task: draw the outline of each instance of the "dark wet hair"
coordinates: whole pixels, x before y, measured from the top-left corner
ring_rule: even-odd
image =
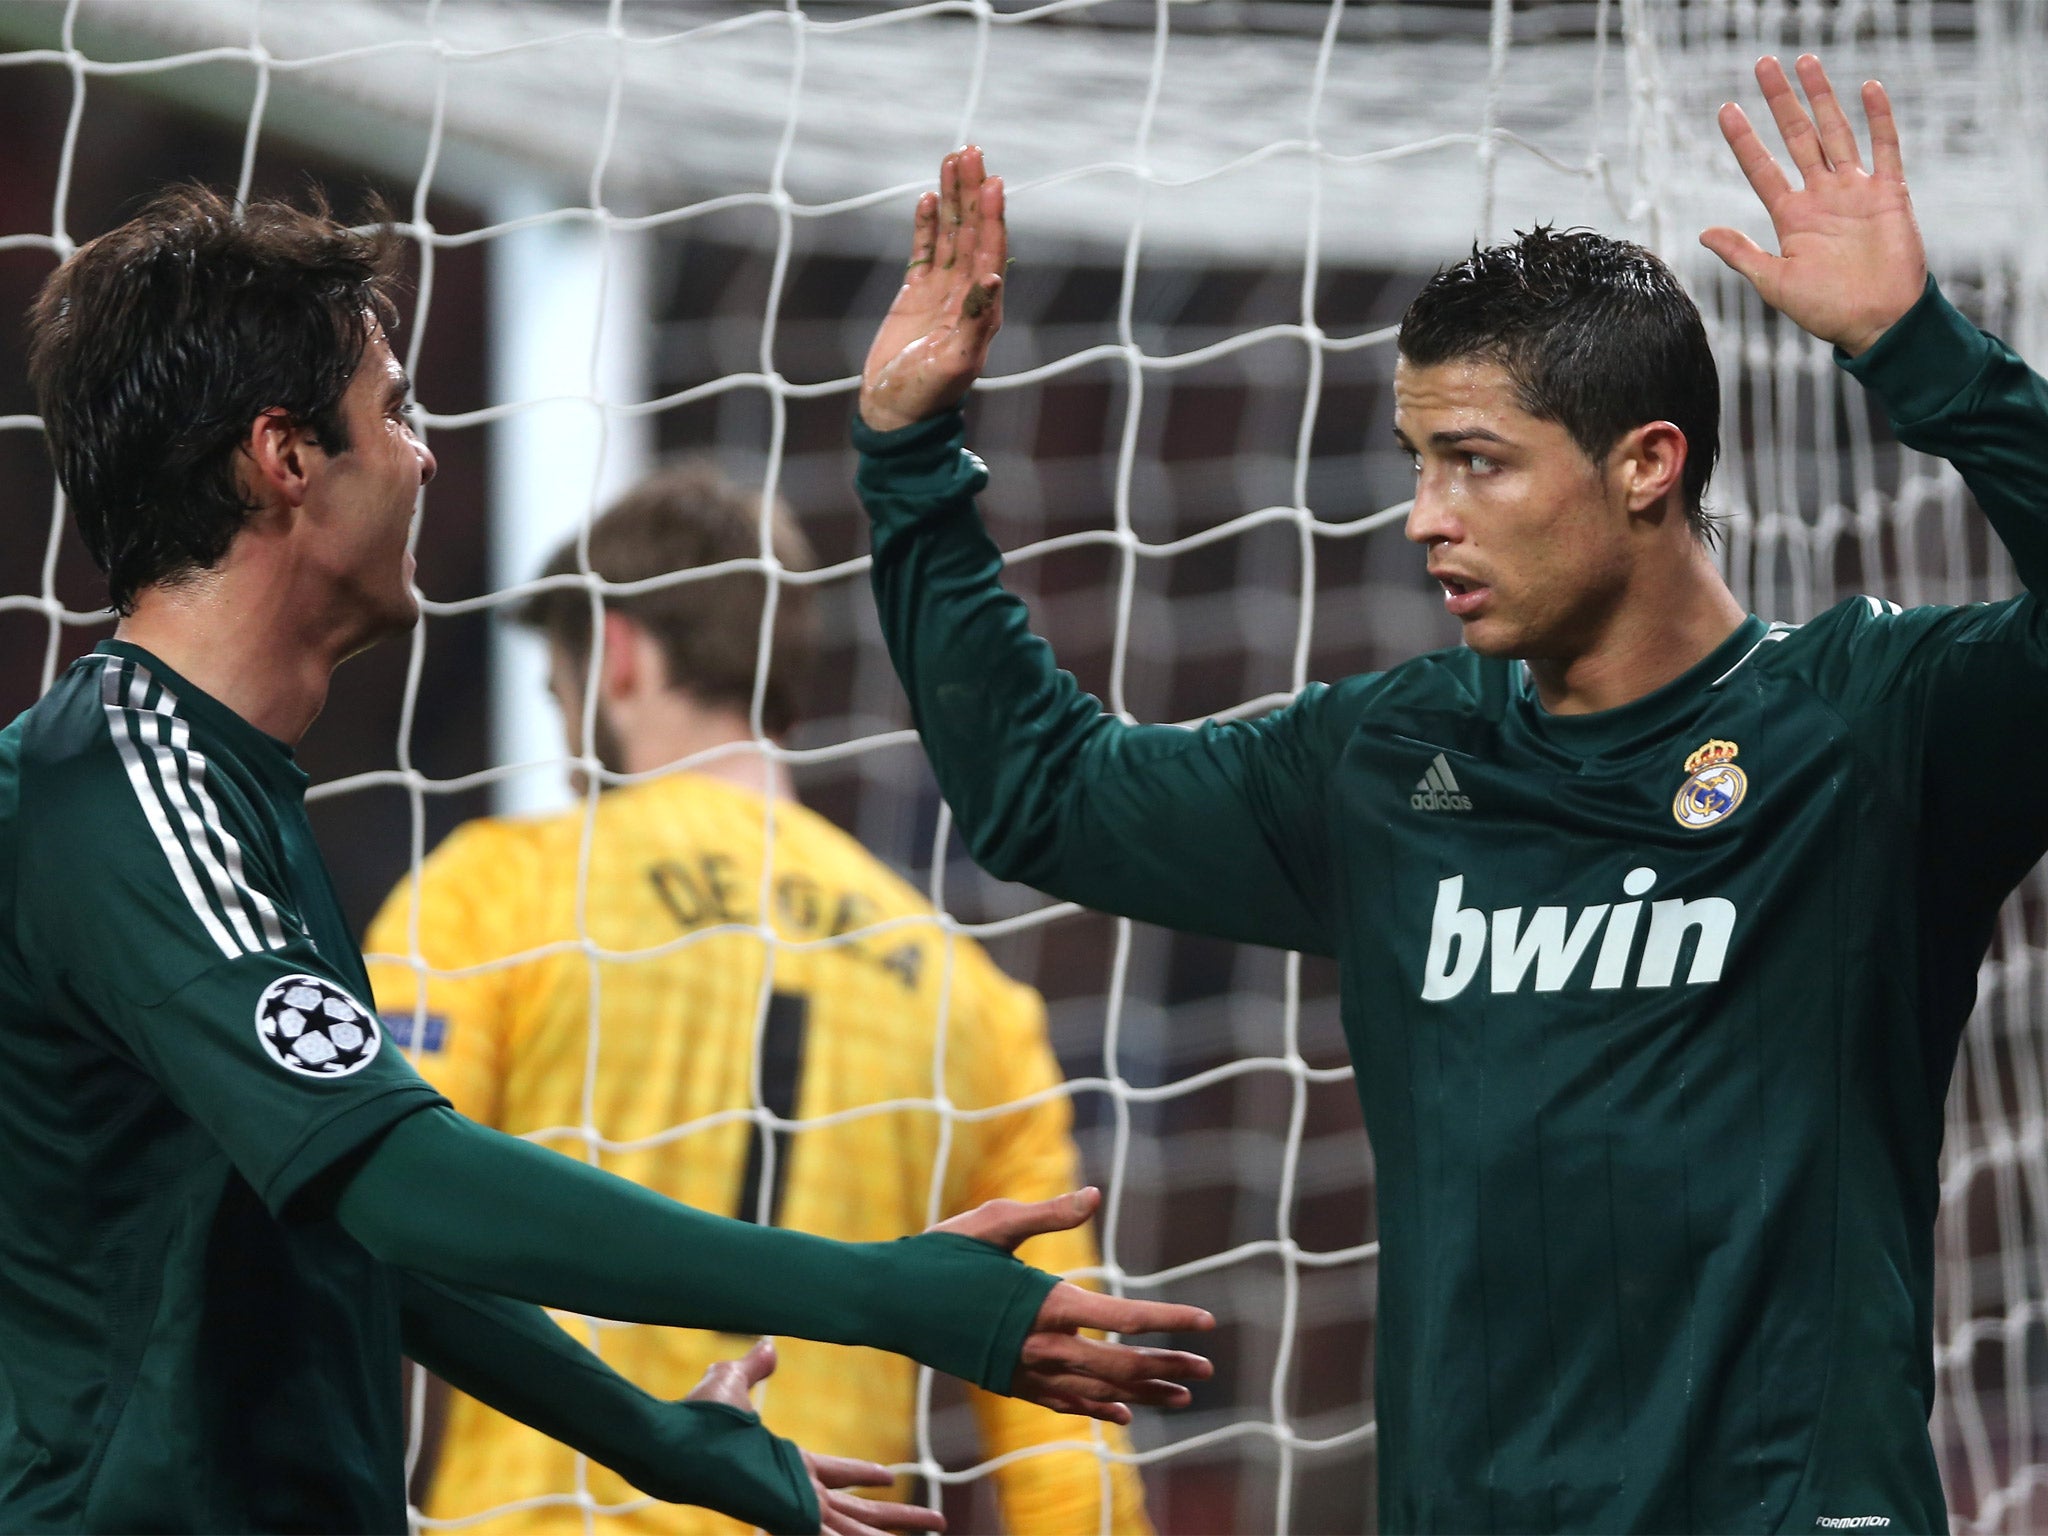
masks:
[[[267,410],[280,409],[330,453],[350,446],[339,407],[376,326],[392,326],[401,245],[382,204],[372,204],[373,230],[361,234],[338,224],[317,191],[308,210],[280,201],[256,201],[238,211],[229,196],[189,184],[163,192],[127,223],[82,246],[45,281],[30,311],[29,371],[58,477],[70,500],[84,544],[106,577],[110,603],[121,614],[131,612],[138,592],[218,565],[252,510],[237,481],[236,457],[254,419]]]
[[[1703,542],[1712,542],[1718,529],[1702,501],[1719,453],[1720,380],[1700,313],[1668,267],[1644,247],[1586,230],[1536,227],[1438,272],[1408,306],[1397,343],[1404,358],[1424,366],[1465,358],[1479,358],[1498,364],[1511,379],[1523,410],[1562,426],[1588,457],[1598,463],[1625,433],[1650,421],[1669,420],[1684,434],[1688,449],[1682,484],[1689,524]]]

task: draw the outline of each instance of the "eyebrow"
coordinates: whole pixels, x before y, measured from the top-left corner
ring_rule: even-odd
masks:
[[[1512,446],[1508,438],[1483,427],[1471,427],[1453,430],[1440,430],[1430,434],[1428,441],[1431,447],[1444,447],[1473,442]],[[1403,448],[1413,451],[1415,446],[1402,429],[1394,427],[1394,436]]]
[[[386,397],[388,402],[402,402],[412,395],[413,385],[409,375],[402,370],[398,370],[392,375]]]

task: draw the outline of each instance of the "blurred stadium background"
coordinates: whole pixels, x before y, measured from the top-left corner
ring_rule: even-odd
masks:
[[[1878,73],[1892,86],[1939,276],[1965,307],[2040,357],[2048,141],[2038,89],[2048,8],[2028,0],[1109,0],[688,4],[662,0],[11,0],[0,4],[0,309],[17,316],[56,259],[180,177],[291,196],[317,181],[351,214],[376,190],[410,223],[418,279],[404,332],[439,473],[419,527],[420,630],[348,665],[301,756],[320,787],[315,826],[358,926],[415,857],[473,813],[567,803],[557,727],[531,651],[491,616],[559,538],[660,454],[694,448],[793,501],[824,558],[828,651],[796,748],[799,790],[983,934],[1000,962],[1047,993],[1092,1176],[1109,1187],[1108,1257],[1126,1283],[1218,1311],[1218,1374],[1187,1413],[1139,1421],[1154,1518],[1169,1532],[1373,1529],[1371,1168],[1325,965],[1065,912],[977,873],[951,837],[871,616],[845,430],[854,373],[900,273],[909,206],[945,149],[971,135],[1011,182],[1015,256],[1007,324],[971,426],[995,479],[984,507],[1040,626],[1082,680],[1140,719],[1195,720],[1456,640],[1398,527],[1409,474],[1389,435],[1390,328],[1425,275],[1478,240],[1544,219],[1634,236],[1680,265],[1709,314],[1726,371],[1727,454],[1715,488],[1737,591],[1767,616],[1799,620],[1861,589],[1913,603],[2005,595],[2013,579],[1951,474],[1898,450],[1817,347],[1775,325],[1691,243],[1706,222],[1759,223],[1720,157],[1713,105],[1755,95],[1747,65],[1761,50],[1822,48],[1838,79]],[[2044,917],[2037,879],[2009,909],[1958,1075],[1945,1173],[1938,1436],[1957,1522],[1976,1529],[2041,1529],[2048,1448],[2048,1167],[2043,1164]],[[0,699],[9,716],[108,629],[91,566],[60,523],[11,324],[0,336]],[[957,1529],[993,1528],[968,1423],[938,1388],[929,1449]]]

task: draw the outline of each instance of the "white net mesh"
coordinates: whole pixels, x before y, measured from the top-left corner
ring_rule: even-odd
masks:
[[[14,8],[9,79],[46,78],[56,199],[47,225],[14,208],[0,250],[60,257],[90,233],[70,212],[102,93],[141,88],[233,122],[244,190],[283,167],[363,165],[403,184],[421,280],[407,335],[426,425],[444,459],[491,433],[498,470],[584,432],[576,493],[547,528],[514,527],[518,489],[499,479],[494,571],[435,586],[431,552],[480,531],[428,495],[420,537],[426,612],[393,695],[396,738],[382,759],[319,786],[330,814],[395,796],[415,862],[463,791],[560,778],[500,728],[496,755],[442,772],[424,697],[445,635],[529,591],[530,553],[579,523],[648,451],[699,448],[800,509],[821,553],[829,652],[814,716],[779,750],[805,796],[926,885],[947,921],[1047,994],[1090,1174],[1105,1182],[1104,1282],[1215,1309],[1219,1376],[1187,1413],[1143,1417],[1135,1434],[1156,1521],[1172,1529],[1355,1530],[1372,1526],[1373,1189],[1327,967],[1056,908],[976,872],[951,838],[873,622],[844,428],[856,367],[899,273],[908,206],[945,147],[972,137],[1009,180],[1018,267],[972,433],[994,476],[984,509],[1039,626],[1085,682],[1135,718],[1184,720],[1263,708],[1311,679],[1385,665],[1452,638],[1400,529],[1408,471],[1386,434],[1392,324],[1423,273],[1472,242],[1542,218],[1634,235],[1678,263],[1710,318],[1726,377],[1726,458],[1715,485],[1738,595],[1768,617],[1800,620],[1859,589],[1917,603],[2008,593],[2011,572],[1947,470],[1899,450],[1818,347],[1773,320],[1691,243],[1706,222],[1760,223],[1723,162],[1711,115],[1762,50],[1821,47],[1838,77],[1881,74],[1901,108],[1909,169],[1944,285],[1994,329],[2041,350],[2041,8],[1919,0],[1437,4],[1137,3],[707,6],[325,0],[320,7],[165,1]],[[2008,906],[1957,1072],[1943,1175],[1936,1436],[1955,1518],[1970,1529],[2028,1530],[2045,1523],[2048,1207],[2039,882]],[[432,393],[442,320],[484,256],[543,229],[637,253],[633,284],[598,277],[584,361],[546,386],[448,402]],[[42,680],[103,618],[63,587],[57,513],[0,609],[40,625]],[[987,1472],[960,1408],[926,1381],[915,1469],[985,1529]],[[600,1513],[581,1479],[556,1497],[594,1523]],[[523,319],[501,303],[500,365]],[[605,354],[623,319],[631,366]],[[615,1146],[586,1114],[585,1148]]]

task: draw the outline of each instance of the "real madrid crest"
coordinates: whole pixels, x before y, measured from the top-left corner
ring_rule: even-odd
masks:
[[[1671,811],[1680,825],[1700,830],[1726,820],[1742,803],[1748,786],[1745,772],[1733,762],[1740,750],[1735,742],[1714,738],[1690,754],[1684,762],[1688,776],[1675,795]]]

